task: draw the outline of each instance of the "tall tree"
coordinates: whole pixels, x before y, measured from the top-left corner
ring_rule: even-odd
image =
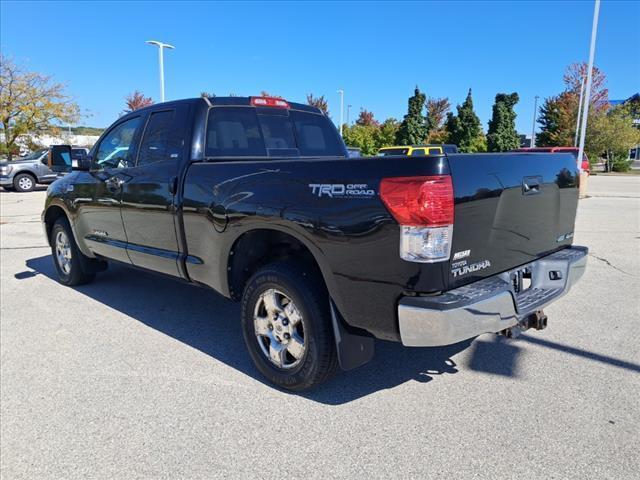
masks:
[[[403,121],[400,126],[396,138],[396,144],[401,145],[411,145],[424,143],[428,134],[428,126],[423,112],[426,99],[426,95],[420,91],[416,85],[413,96],[408,99],[408,112],[404,117]]]
[[[316,97],[312,94],[310,92],[307,96],[307,104],[314,107],[318,108],[325,113],[328,117],[329,115],[328,103],[324,95],[318,96],[320,97]]]
[[[374,134],[376,149],[376,151],[383,147],[393,146],[400,124],[395,118],[387,118],[377,129]]]
[[[470,88],[468,94],[462,105],[457,105],[457,116],[450,112],[447,115],[447,119],[445,123],[445,128],[448,134],[448,141],[457,145],[460,151],[469,153],[486,151],[486,139],[482,130],[480,121],[473,108],[472,92]]]
[[[272,94],[271,94],[268,92],[263,90],[260,94],[263,97],[269,97],[274,98],[283,99],[283,97],[278,95]]]
[[[136,90],[134,92],[128,95],[125,99],[126,107],[122,114],[126,114],[134,111],[154,104],[154,103],[151,97],[145,97],[142,93]]]
[[[571,92],[564,92],[559,95],[546,98],[540,108],[537,121],[541,127],[540,132],[536,136],[536,145],[541,146],[572,146],[574,143],[574,139],[576,124],[576,114],[573,113],[578,101],[575,94]],[[590,118],[593,118],[596,112],[590,112]]]
[[[592,80],[590,102],[590,110],[593,109],[597,111],[606,111],[609,105],[608,94],[608,90],[606,87],[606,75],[594,65],[592,73]],[[581,87],[584,82],[585,86],[588,69],[588,63],[582,63],[573,63],[566,67],[563,77],[563,81],[565,85],[565,91],[576,94],[576,117],[577,115],[577,109]]]
[[[448,98],[435,98],[429,97],[426,102],[427,116],[426,122],[429,132],[427,142],[430,143],[446,143],[447,139],[447,133],[444,129],[444,124],[446,116],[450,109],[450,104]]]
[[[41,133],[56,133],[57,128],[52,123],[72,124],[79,119],[79,107],[65,92],[65,88],[63,84],[53,82],[52,77],[35,72],[29,72],[16,65],[11,59],[0,55],[0,124],[1,130],[0,153],[8,155],[9,161],[19,150],[17,143],[20,138],[28,134]]]
[[[378,128],[371,126],[356,125],[343,127],[343,140],[347,146],[359,148],[363,155],[373,155],[377,153],[378,146],[377,148],[376,134]]]
[[[430,130],[442,128],[448,111],[450,110],[450,103],[447,97],[437,98],[429,97],[426,102],[427,117],[427,125]]]
[[[633,113],[633,105],[628,103],[614,107],[606,114],[595,115],[593,119],[590,119],[585,140],[585,150],[591,161],[594,161],[603,154],[609,162],[616,159],[626,159],[628,155],[629,149],[636,145],[640,144],[640,129],[633,126],[633,119],[636,118]]]
[[[358,125],[367,126],[379,126],[380,124],[374,117],[374,113],[365,109],[361,109],[358,118],[355,123]]]
[[[488,123],[487,144],[488,151],[495,152],[500,152],[512,150],[519,147],[519,137],[515,125],[516,114],[514,110],[514,106],[519,100],[519,95],[515,92],[511,94],[501,93],[496,94],[493,110],[492,118]]]

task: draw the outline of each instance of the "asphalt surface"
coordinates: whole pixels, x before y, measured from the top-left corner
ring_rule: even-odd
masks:
[[[39,221],[45,191],[22,194],[1,192],[0,473],[5,479],[67,478],[402,478],[633,479],[640,470],[640,333],[640,177],[591,177],[588,198],[580,201],[575,242],[591,248],[587,272],[575,290],[547,309],[549,328],[510,341],[490,334],[447,348],[413,349],[378,341],[375,361],[357,370],[342,374],[312,393],[297,395],[281,392],[264,383],[245,352],[238,321],[238,306],[209,291],[122,267],[112,267],[90,285],[72,289],[58,285]]]

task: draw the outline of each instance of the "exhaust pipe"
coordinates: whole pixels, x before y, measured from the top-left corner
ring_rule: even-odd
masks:
[[[546,328],[548,318],[541,309],[527,316],[516,325],[507,329],[500,331],[499,334],[512,339],[516,338],[525,331],[531,328],[538,330],[542,330]]]

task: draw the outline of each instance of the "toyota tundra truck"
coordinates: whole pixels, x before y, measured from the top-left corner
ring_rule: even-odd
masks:
[[[395,341],[411,347],[434,347],[452,344],[489,332],[514,335],[529,328],[543,329],[547,321],[542,308],[562,297],[584,273],[588,248],[572,245],[578,196],[578,169],[573,155],[537,153],[443,154],[422,156],[350,157],[332,121],[319,108],[269,97],[217,97],[172,101],[137,110],[118,119],[73,170],[48,187],[42,220],[60,282],[71,287],[89,282],[111,262],[134,266],[209,288],[241,305],[241,327],[246,347],[257,369],[274,385],[296,391],[311,388],[328,379],[339,365],[345,371],[367,363],[374,353],[375,339]],[[55,171],[71,171],[62,145],[50,157]]]

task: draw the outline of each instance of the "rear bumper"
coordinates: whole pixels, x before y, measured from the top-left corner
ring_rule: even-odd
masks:
[[[407,346],[439,346],[448,345],[486,333],[495,333],[514,326],[527,317],[566,294],[582,276],[586,268],[588,248],[575,246],[554,253],[510,272],[505,272],[447,292],[440,295],[427,297],[404,297],[400,300],[398,308],[399,328],[402,343]],[[531,271],[531,287],[518,294],[513,292],[511,279],[513,272],[529,267]]]

